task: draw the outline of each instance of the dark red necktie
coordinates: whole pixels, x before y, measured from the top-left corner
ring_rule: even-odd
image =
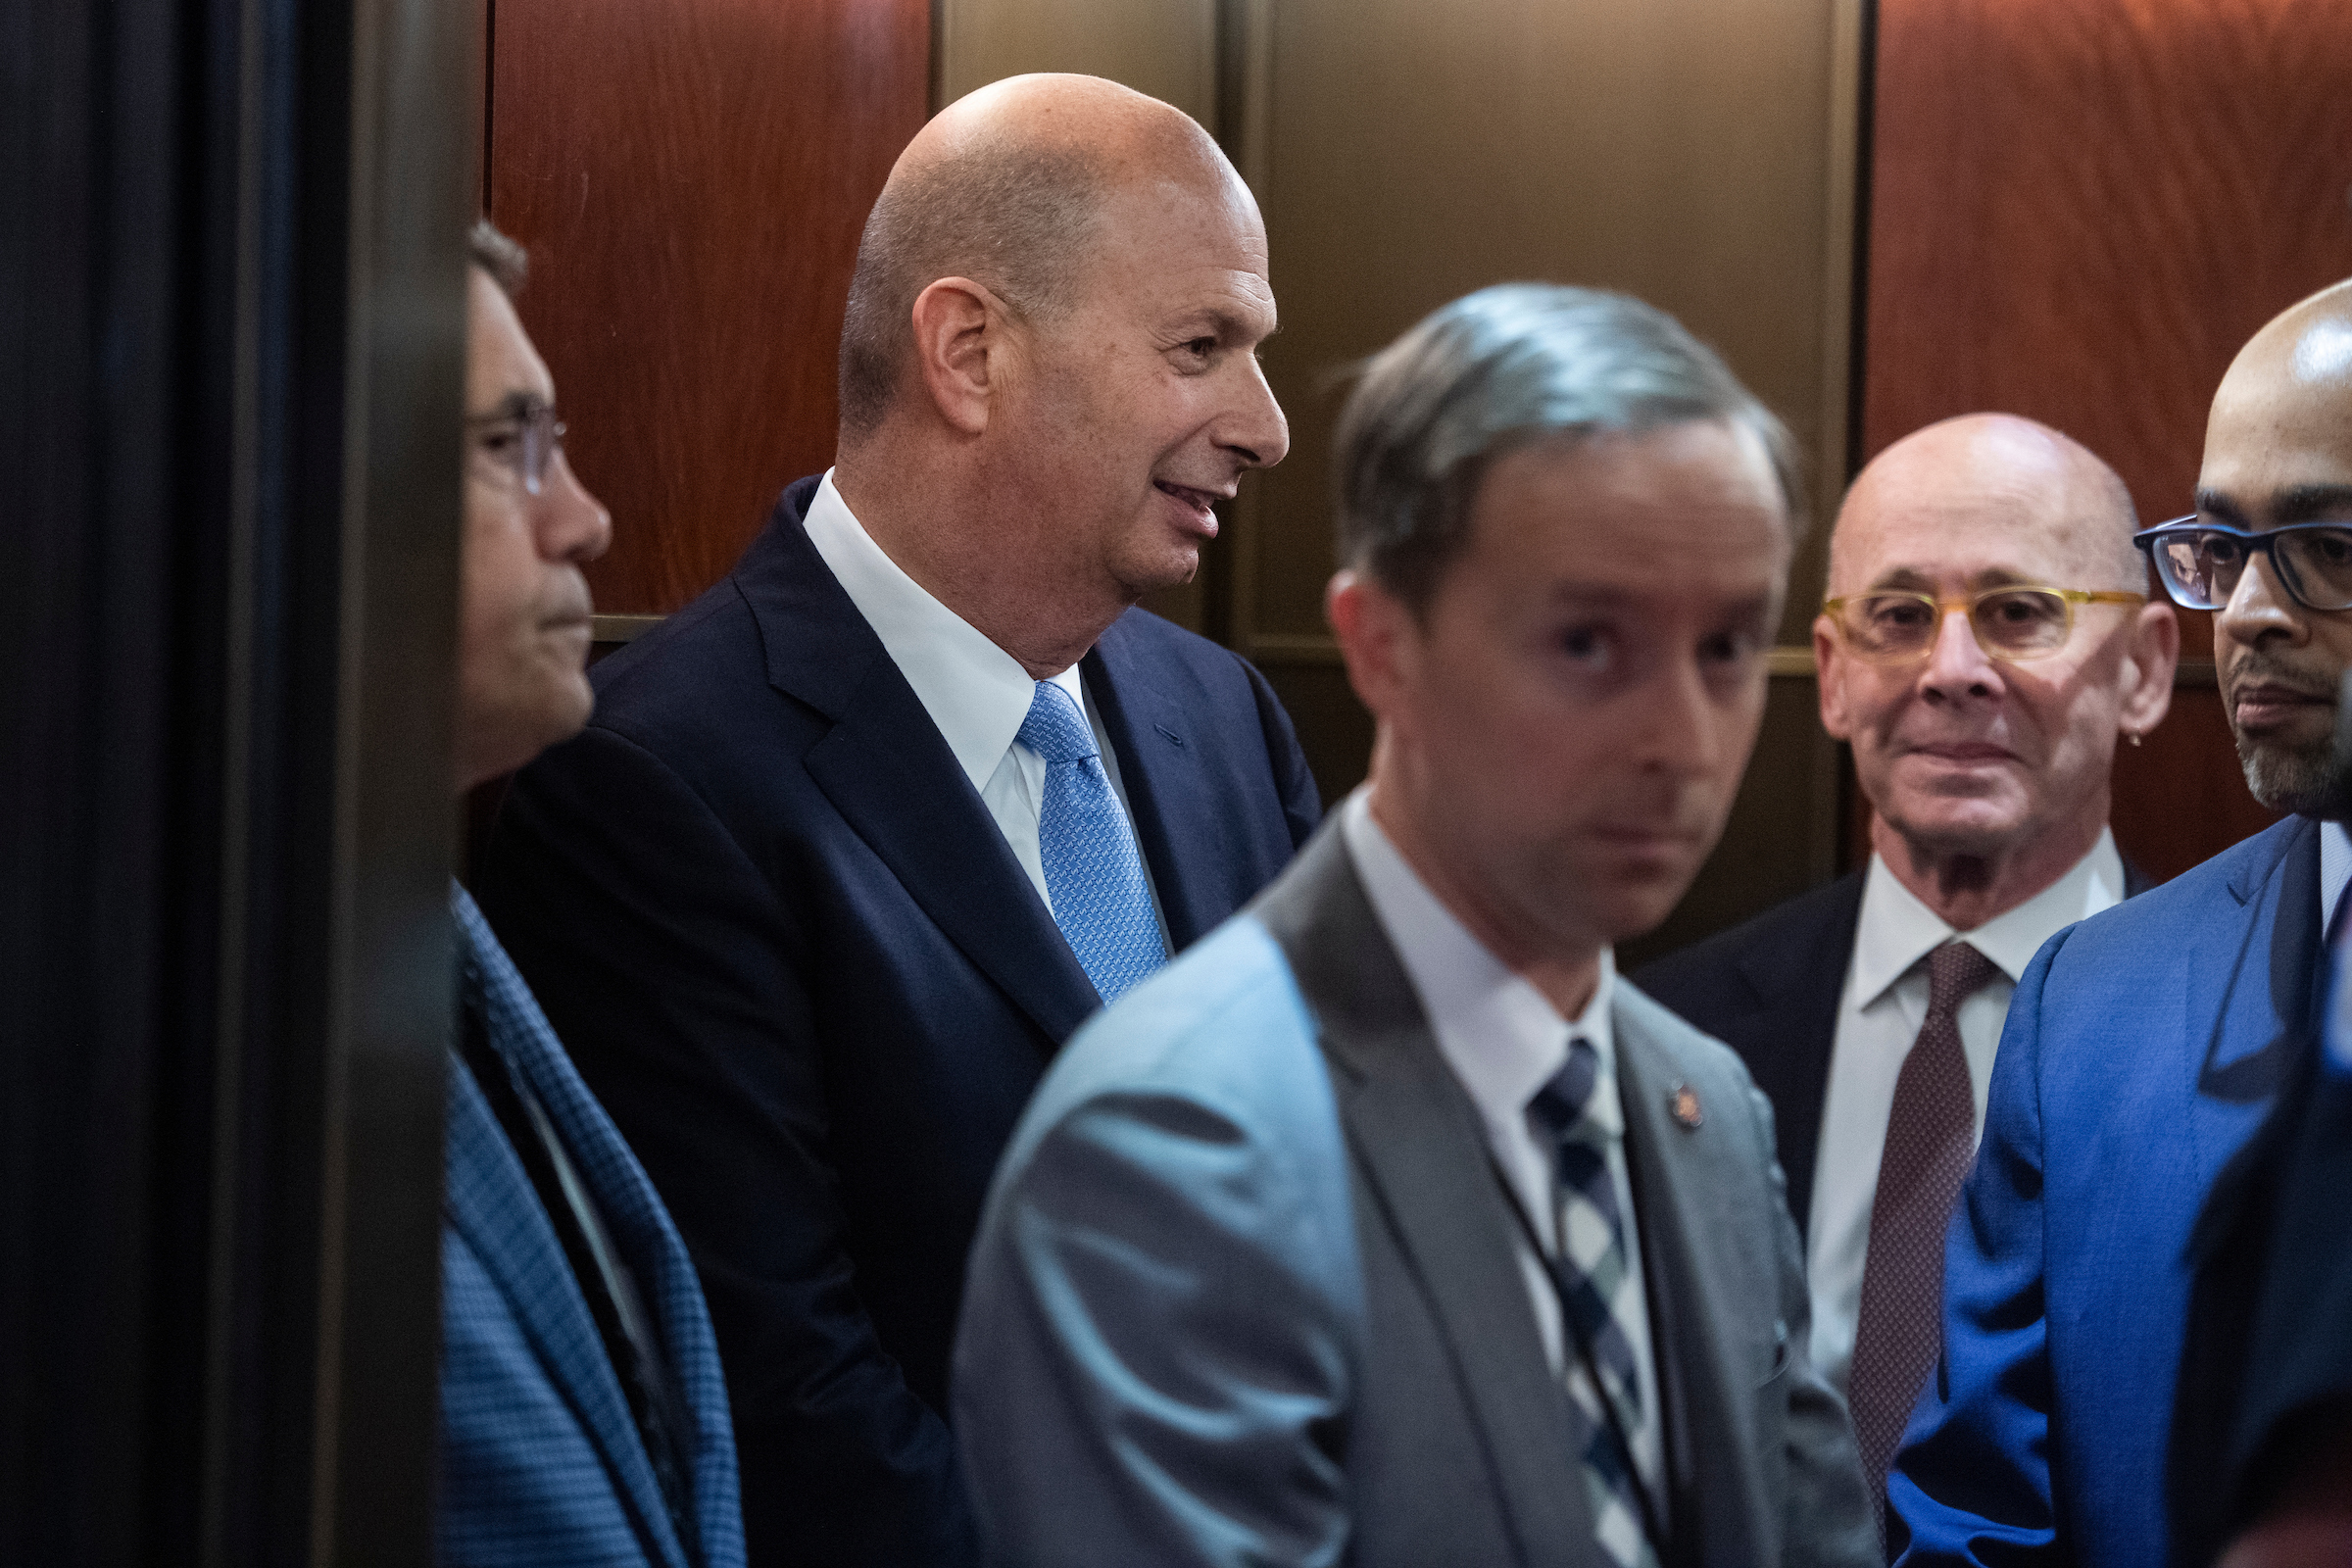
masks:
[[[1975,1150],[1971,1074],[1955,1017],[1963,1001],[2002,972],[1992,961],[1963,942],[1949,942],[1931,953],[1929,1010],[1897,1079],[1873,1208],[1849,1389],[1861,1455],[1884,1529],[1886,1476],[1912,1409],[1939,1351],[1945,1231]]]

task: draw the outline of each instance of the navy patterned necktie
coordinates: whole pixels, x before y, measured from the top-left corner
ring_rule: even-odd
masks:
[[[1571,1038],[1567,1062],[1530,1101],[1530,1113],[1550,1136],[1555,1161],[1559,1251],[1555,1273],[1572,1352],[1566,1359],[1568,1392],[1587,1428],[1581,1463],[1593,1508],[1597,1542],[1620,1568],[1654,1568],[1656,1558],[1645,1530],[1643,1502],[1632,1446],[1647,1422],[1628,1318],[1642,1307],[1631,1286],[1625,1225],[1607,1156],[1614,1133],[1591,1114],[1602,1081],[1597,1049],[1581,1035]]]
[[[1936,949],[1929,958],[1930,992],[1927,1015],[1898,1074],[1873,1206],[1849,1384],[1850,1402],[1865,1470],[1884,1529],[1886,1477],[1914,1405],[1940,1351],[1940,1312],[1946,1232],[1961,1185],[1975,1152],[1975,1124],[1971,1073],[1956,1020],[1961,1003],[2002,973],[1992,961],[1967,943],[1953,941]]]
[[[1069,694],[1051,681],[1039,681],[1017,738],[1048,764],[1039,824],[1040,853],[1054,919],[1106,1005],[1166,962],[1166,951],[1133,828],[1102,768],[1093,730]]]

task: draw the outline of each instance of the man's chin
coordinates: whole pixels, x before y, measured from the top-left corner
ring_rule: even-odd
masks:
[[[1653,932],[1671,916],[1695,879],[1696,865],[1621,879],[1605,890],[1599,920],[1611,944],[1634,940]]]
[[[1888,828],[1917,851],[1939,857],[1995,858],[2018,842],[2027,825],[2022,810],[2003,809],[1988,802],[1977,800],[1939,803],[1946,808],[1881,813]]]
[[[1133,564],[1118,575],[1130,604],[1153,594],[1183,587],[1197,576],[1200,564],[1200,554],[1197,547],[1171,551],[1161,558],[1148,563]]]
[[[2281,746],[2239,736],[2237,746],[2246,784],[2257,801],[2270,809],[2332,820],[2352,819],[2352,779],[2335,768],[2331,746]]]

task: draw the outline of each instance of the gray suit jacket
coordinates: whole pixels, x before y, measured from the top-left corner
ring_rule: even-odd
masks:
[[[1001,1169],[975,1248],[956,1360],[955,1420],[992,1560],[1031,1568],[1067,1564],[1585,1565],[1601,1562],[1577,1459],[1577,1416],[1544,1357],[1485,1138],[1335,832],[1328,827],[1255,906],[1079,1034],[1047,1077]],[[1732,1054],[1624,985],[1613,1017],[1667,1437],[1669,1565],[1871,1564],[1882,1560],[1843,1405],[1806,1362],[1807,1297],[1772,1150],[1771,1112]],[[1705,1116],[1691,1129],[1669,1115],[1669,1096],[1691,1089]]]

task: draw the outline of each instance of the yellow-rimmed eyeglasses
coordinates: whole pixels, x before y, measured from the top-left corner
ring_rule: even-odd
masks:
[[[1948,599],[1916,592],[1887,590],[1825,599],[1822,610],[1836,622],[1848,649],[1858,658],[1872,663],[1908,663],[1926,659],[1934,648],[1944,614],[1963,609],[1981,650],[1989,659],[2016,662],[2047,656],[2063,648],[2071,635],[2077,606],[2091,604],[2143,605],[2147,596],[2132,592],[2068,589],[2039,585],[2013,585]]]

